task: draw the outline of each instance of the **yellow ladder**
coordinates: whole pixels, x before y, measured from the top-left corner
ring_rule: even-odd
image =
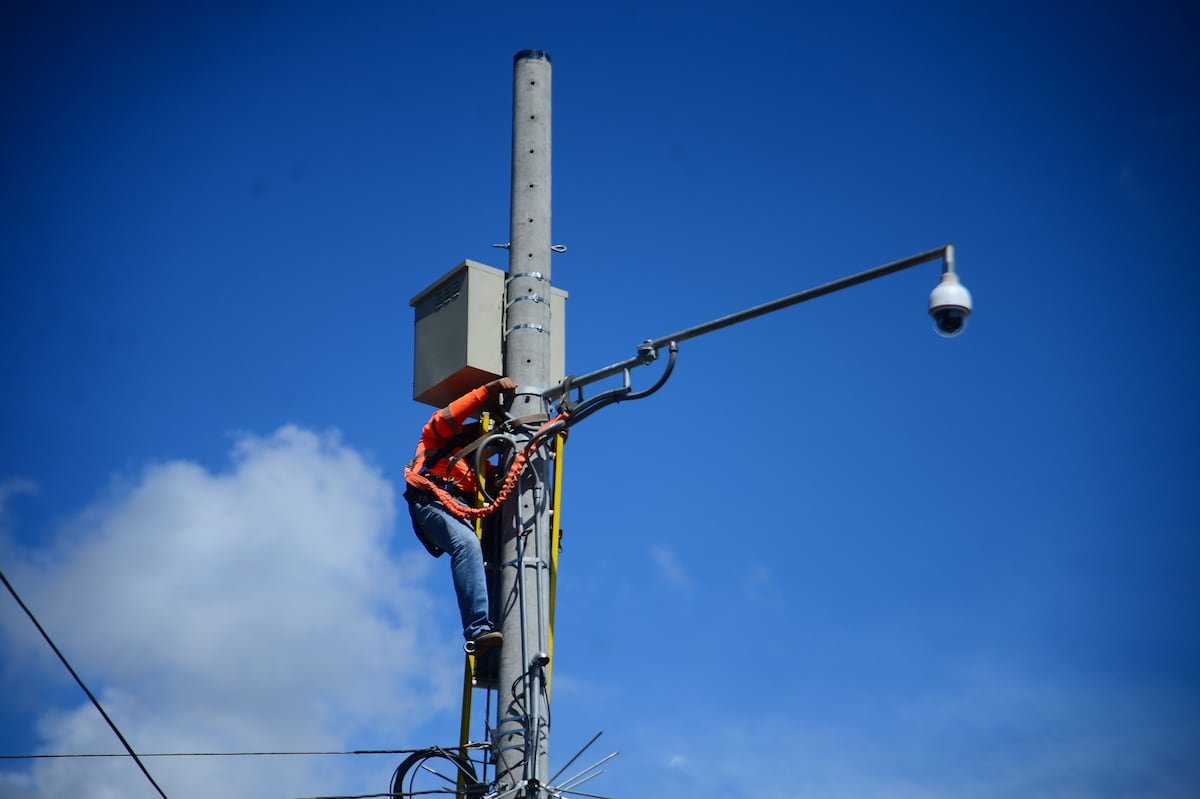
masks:
[[[564,435],[560,434],[554,438],[553,456],[554,460],[551,514],[551,539],[549,573],[549,617],[548,638],[551,661],[546,670],[546,693],[549,700],[552,676],[558,559],[562,532],[560,509],[562,479]],[[494,691],[497,686],[499,650],[492,650],[478,657],[469,653],[465,655],[459,756],[469,760],[471,726],[474,690]],[[460,773],[458,779],[458,799],[464,797],[466,775]],[[476,520],[476,533],[482,541],[484,535],[484,525],[488,519]],[[481,421],[485,431],[490,428],[490,421],[485,415]]]

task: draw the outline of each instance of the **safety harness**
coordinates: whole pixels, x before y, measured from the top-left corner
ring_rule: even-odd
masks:
[[[495,511],[513,491],[527,462],[529,453],[541,445],[547,437],[558,432],[566,427],[567,414],[562,413],[541,425],[534,433],[528,442],[514,457],[498,493],[490,503],[478,508],[468,507],[462,504],[451,490],[453,483],[448,483],[445,487],[425,476],[424,472],[445,458],[456,446],[458,442],[452,441],[424,459],[420,470],[414,470],[415,460],[405,465],[405,475],[408,485],[435,495],[448,512],[461,520],[470,521],[487,517]],[[458,451],[452,459],[451,464],[481,447],[492,434],[485,433]],[[513,420],[510,424],[516,425],[544,420],[546,415]]]

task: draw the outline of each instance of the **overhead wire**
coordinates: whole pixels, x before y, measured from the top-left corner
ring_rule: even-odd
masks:
[[[0,569],[0,579],[13,597],[72,676],[110,727],[149,782],[163,799],[168,799],[166,794],[151,775],[149,771],[95,696],[82,680],[63,654]]]
[[[349,795],[330,795],[306,797],[300,797],[296,799],[375,799],[381,797],[388,797],[395,799],[396,794],[390,792]],[[446,791],[438,791],[438,793],[449,793]]]
[[[268,756],[324,756],[412,754],[424,749],[363,749],[365,750],[279,751],[230,752],[177,752],[141,753],[138,757],[145,758],[188,757],[237,757]],[[120,753],[81,753],[75,754],[61,753],[43,754],[0,754],[0,760],[37,759],[102,758],[125,757],[129,755]]]

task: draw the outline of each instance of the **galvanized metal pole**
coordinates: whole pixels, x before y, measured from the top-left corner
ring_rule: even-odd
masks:
[[[502,509],[503,534],[499,616],[504,639],[498,667],[498,720],[494,737],[498,789],[521,786],[517,796],[541,796],[540,784],[547,778],[549,719],[544,691],[548,651],[550,532],[547,456],[532,456],[526,477]],[[551,67],[549,55],[541,51],[525,50],[514,56],[512,167],[508,284],[506,293],[504,369],[521,387],[509,410],[512,416],[521,417],[545,413],[547,404],[541,395],[550,382],[551,174]]]

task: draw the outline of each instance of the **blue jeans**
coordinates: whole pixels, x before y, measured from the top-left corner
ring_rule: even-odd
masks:
[[[431,544],[450,555],[450,567],[461,616],[464,638],[469,641],[493,628],[489,615],[489,608],[484,564],[480,542],[473,528],[467,523],[453,516],[437,501],[425,502],[418,499],[409,502],[414,529],[427,547]]]

